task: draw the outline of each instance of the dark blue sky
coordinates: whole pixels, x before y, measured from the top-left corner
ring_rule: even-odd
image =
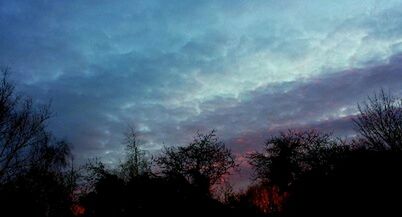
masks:
[[[326,1],[268,0],[262,1],[182,1],[166,0],[122,1],[98,0],[38,1],[0,0],[0,66],[12,66],[14,79],[20,91],[34,97],[39,103],[52,100],[55,116],[48,124],[58,137],[67,139],[73,145],[76,158],[81,160],[97,156],[113,163],[122,153],[122,134],[127,125],[135,125],[147,150],[159,150],[164,145],[179,145],[188,143],[195,132],[217,129],[220,137],[238,154],[258,149],[270,134],[291,127],[314,127],[340,135],[351,134],[350,116],[356,113],[356,104],[381,87],[390,90],[397,95],[402,95],[402,0],[364,1],[348,0]]]

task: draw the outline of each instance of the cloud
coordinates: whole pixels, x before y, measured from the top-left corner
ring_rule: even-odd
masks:
[[[238,152],[257,147],[267,134],[276,130],[294,126],[311,126],[331,130],[349,129],[349,125],[342,120],[354,113],[355,104],[380,86],[396,90],[401,81],[399,54],[402,50],[402,33],[399,28],[402,22],[401,5],[399,1],[367,1],[363,4],[350,1],[338,1],[325,4],[319,1],[285,1],[121,1],[117,3],[106,1],[87,2],[75,1],[9,1],[0,3],[0,28],[4,30],[0,34],[0,64],[13,66],[14,76],[20,91],[27,93],[42,103],[51,98],[56,115],[49,124],[57,136],[67,138],[75,147],[74,151],[80,159],[95,156],[104,156],[111,161],[121,154],[122,133],[127,124],[135,124],[140,131],[150,150],[158,150],[163,145],[177,145],[189,142],[194,132],[216,128],[223,139]],[[350,130],[344,130],[343,134],[348,134]]]
[[[226,99],[226,101],[219,98],[214,101],[205,103],[207,108],[218,105],[216,110],[206,110],[186,125],[209,126],[220,129],[222,134],[230,138],[241,137],[244,144],[245,136],[238,136],[247,133],[251,133],[252,137],[258,137],[254,133],[263,131],[265,135],[289,128],[302,127],[314,127],[329,132],[333,131],[338,134],[349,135],[353,132],[350,117],[357,112],[357,103],[361,102],[381,88],[387,89],[398,96],[401,96],[402,72],[401,55],[395,55],[385,64],[364,68],[351,69],[313,77],[295,82],[281,83],[264,87],[246,94],[246,100],[238,101]],[[256,143],[247,143],[254,148],[263,143],[260,141]],[[220,105],[227,105],[224,109]]]

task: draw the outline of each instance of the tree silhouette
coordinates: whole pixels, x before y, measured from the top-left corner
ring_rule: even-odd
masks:
[[[289,196],[284,205],[284,216],[341,216],[346,214],[354,216],[397,216],[401,215],[400,204],[400,199],[394,196],[402,194],[402,187],[400,183],[402,182],[402,158],[401,153],[387,150],[381,151],[362,148],[346,150],[339,153],[327,162],[331,162],[331,166],[324,169],[314,169],[303,174],[289,190]]]
[[[0,208],[2,216],[71,216],[72,197],[75,179],[67,179],[65,168],[69,162],[70,150],[67,142],[55,140],[50,133],[46,131],[45,126],[46,122],[50,116],[49,107],[47,106],[37,108],[33,103],[32,99],[15,94],[14,85],[8,81],[8,69],[5,69],[0,84]]]
[[[279,136],[275,136],[268,140],[265,144],[263,152],[258,152],[254,153],[249,156],[250,163],[254,169],[256,178],[269,185],[278,187],[282,191],[286,191],[288,187],[294,183],[298,176],[305,171],[322,164],[325,159],[325,155],[330,154],[330,150],[337,145],[335,141],[331,140],[330,135],[326,134],[322,134],[314,130],[299,131],[295,130],[290,130],[286,132],[282,132]]]
[[[150,173],[151,169],[150,168],[150,164],[147,159],[145,151],[141,149],[141,146],[138,140],[136,131],[133,127],[129,126],[125,135],[125,139],[124,143],[126,144],[126,160],[120,164],[122,176],[126,179],[131,179],[137,176],[141,175],[145,173]]]
[[[204,135],[202,134],[197,134],[194,139],[188,146],[180,147],[173,147],[165,148],[163,155],[159,157],[156,161],[161,168],[164,174],[171,177],[182,177],[194,185],[198,186],[203,189],[204,192],[209,192],[210,186],[217,183],[222,176],[229,173],[229,170],[236,167],[234,157],[229,149],[225,147],[224,143],[218,140],[214,130],[209,133]]]
[[[381,90],[380,92],[368,97],[368,100],[357,106],[360,113],[353,121],[357,127],[357,140],[352,141],[349,147],[335,151],[333,155],[327,156],[323,166],[314,168],[301,175],[298,180],[290,190],[290,196],[286,202],[284,216],[339,216],[343,215],[362,216],[374,215],[379,216],[394,216],[401,215],[400,206],[400,200],[394,196],[402,194],[402,166],[402,140],[402,101]]]
[[[15,94],[14,87],[8,80],[9,71],[6,68],[3,72],[3,76],[0,82],[0,183],[12,179],[17,174],[26,169],[35,156],[36,151],[47,145],[49,138],[49,134],[44,130],[45,123],[50,117],[49,107],[47,106],[36,108],[33,106],[32,99],[28,98],[24,98]]]
[[[358,109],[360,113],[354,120],[355,125],[356,125],[362,141],[370,147],[379,150],[388,149],[396,151],[402,151],[402,99],[397,99],[390,94],[385,93],[383,89],[381,91],[368,98],[364,103],[358,105]]]
[[[237,166],[233,154],[216,135],[214,130],[206,134],[197,133],[192,142],[186,146],[174,147],[166,147],[156,161],[159,171],[152,170],[150,160],[138,140],[138,135],[132,127],[127,130],[124,143],[126,147],[124,160],[119,164],[108,167],[98,160],[88,164],[88,178],[77,188],[78,173],[74,168],[68,142],[56,140],[46,128],[46,122],[50,116],[49,106],[37,107],[30,98],[16,94],[12,83],[8,81],[8,70],[4,70],[0,85],[0,216],[22,216],[71,217],[75,214],[84,217],[118,217],[159,215],[192,216],[224,215],[229,216],[313,216],[367,215],[372,214],[381,216],[395,214],[400,215],[400,200],[394,197],[402,194],[402,100],[394,97],[382,90],[357,107],[361,113],[353,120],[358,130],[358,137],[350,142],[340,140],[314,130],[289,130],[267,140],[263,150],[249,155],[249,161],[255,173],[256,182],[243,192],[235,192],[230,185],[217,187],[221,179]],[[211,196],[221,190],[221,201]],[[78,188],[82,193],[78,201],[76,192]]]

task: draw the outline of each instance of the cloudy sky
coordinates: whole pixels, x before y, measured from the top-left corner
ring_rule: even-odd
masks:
[[[127,125],[134,125],[149,151],[157,151],[164,145],[179,145],[188,143],[195,132],[217,129],[220,137],[236,154],[257,150],[271,134],[287,128],[316,128],[339,135],[347,135],[353,133],[350,118],[356,111],[356,104],[380,88],[388,89],[399,96],[402,92],[402,0],[339,0],[335,1],[309,0],[214,1],[166,0],[126,1],[94,0],[38,1],[0,0],[0,65],[12,67],[14,80],[20,92],[30,95],[40,103],[51,102],[55,114],[48,127],[59,137],[69,141],[78,160],[97,156],[111,162],[122,154],[122,134]]]

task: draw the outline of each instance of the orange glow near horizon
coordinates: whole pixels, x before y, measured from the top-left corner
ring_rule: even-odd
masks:
[[[73,213],[74,216],[81,216],[85,214],[85,207],[82,206],[78,204],[73,204],[75,205],[72,205],[71,209]]]
[[[251,200],[252,204],[262,211],[264,213],[268,213],[275,210],[276,211],[281,211],[284,200],[287,196],[287,192],[281,193],[279,191],[276,187],[269,188],[261,186],[254,186],[249,189],[247,193],[251,196]]]

